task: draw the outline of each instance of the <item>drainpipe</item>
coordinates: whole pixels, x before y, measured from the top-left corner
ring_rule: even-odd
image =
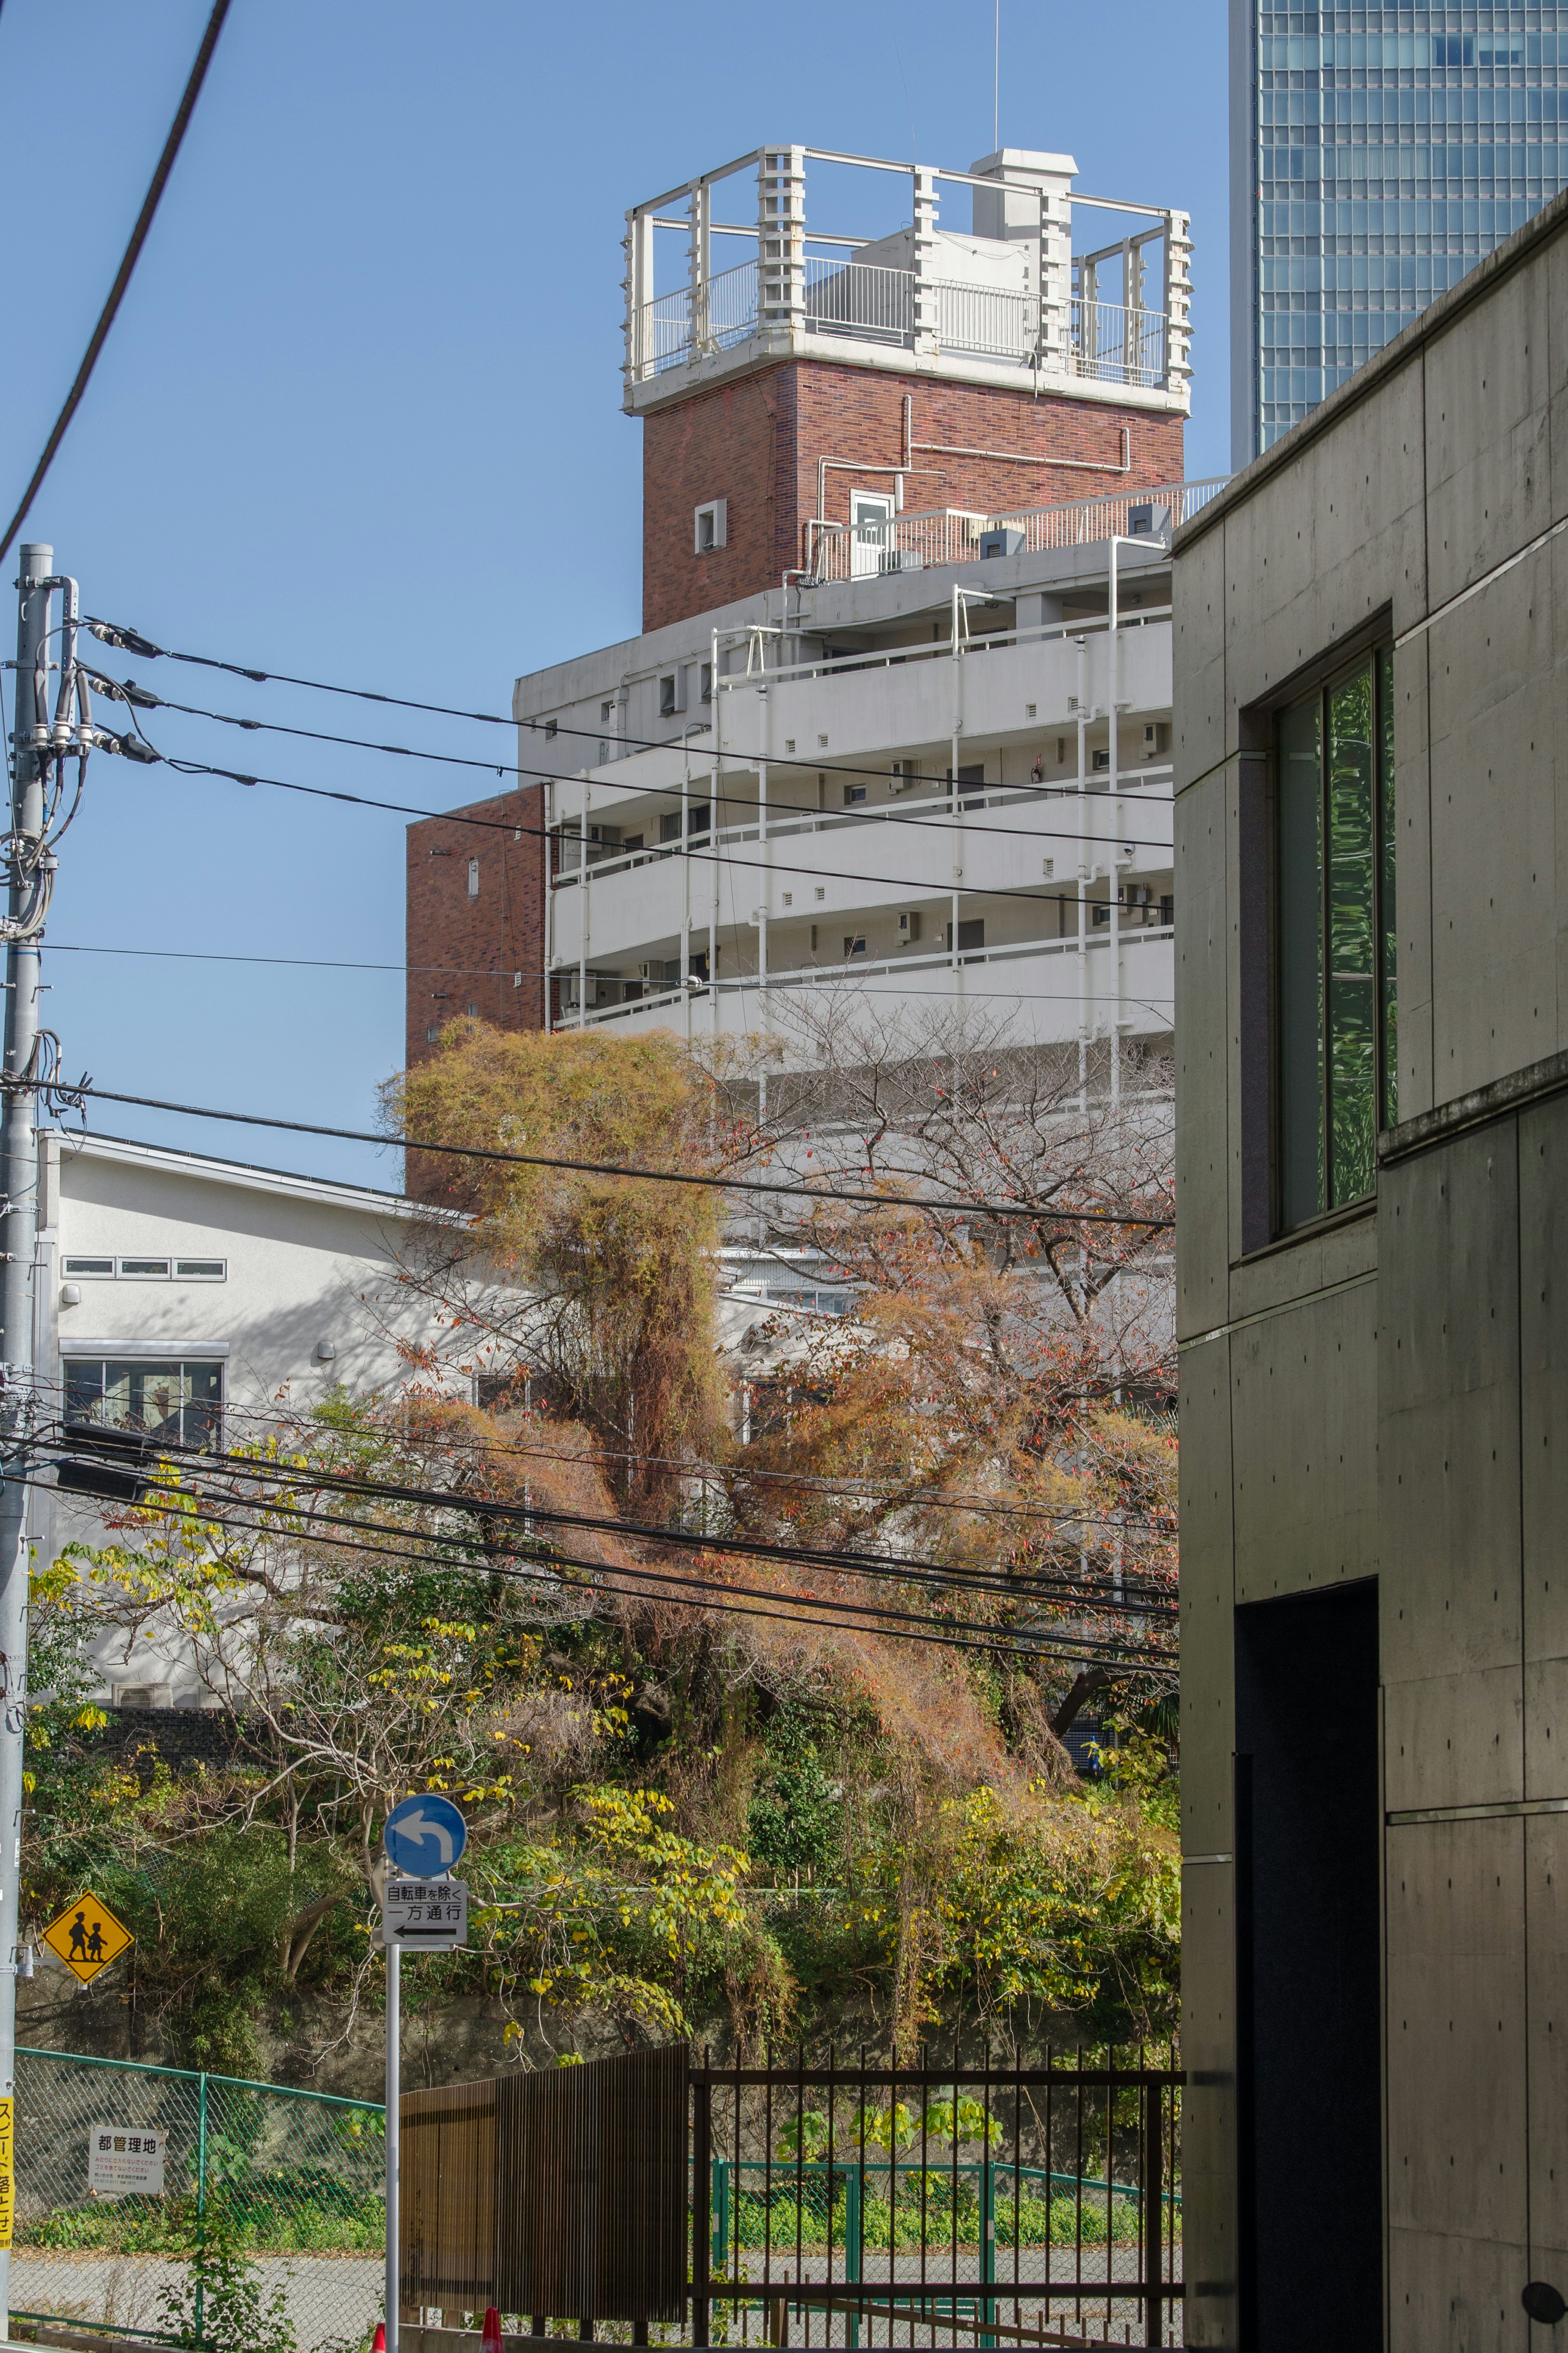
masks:
[[[1079,634],[1076,638],[1078,683],[1077,699],[1077,786],[1079,845],[1078,873],[1079,1069],[1079,1105],[1080,1115],[1087,1113],[1087,1077],[1089,1033],[1088,955],[1088,889],[1089,878],[1087,797],[1087,719],[1088,660],[1086,638]]]
[[[1122,1008],[1121,951],[1119,848],[1123,827],[1119,794],[1120,647],[1118,539],[1112,536],[1110,552],[1109,642],[1109,783],[1110,831],[1106,850],[1110,895],[1110,953],[1111,961],[1110,1092],[1113,1109],[1119,1105],[1121,1091],[1121,1033]]]
[[[710,1011],[710,1033],[716,1042],[719,1032],[717,967],[719,894],[718,817],[721,788],[721,704],[719,666],[719,631],[716,627],[711,630],[712,751],[713,765],[708,834],[710,881],[708,940],[708,980]]]
[[[588,854],[592,786],[589,776],[585,772],[583,784],[580,852],[580,930],[578,1027],[580,1030],[585,1027],[586,990],[591,888],[589,878]]]

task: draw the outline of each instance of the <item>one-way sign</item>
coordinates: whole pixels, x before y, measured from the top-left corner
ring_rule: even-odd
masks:
[[[406,1949],[449,1950],[461,1948],[467,1942],[468,1886],[454,1879],[418,1880],[388,1876],[383,1910],[383,1942]]]

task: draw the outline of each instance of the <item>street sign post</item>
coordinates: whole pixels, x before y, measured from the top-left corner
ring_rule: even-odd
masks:
[[[43,1932],[42,1940],[80,1983],[87,1984],[133,1945],[134,1936],[89,1891],[66,1908]]]
[[[416,1949],[451,1949],[466,1940],[467,1888],[447,1877],[466,1849],[468,1831],[460,1810],[447,1797],[432,1792],[406,1798],[387,1813],[382,1842],[386,1858],[382,1891],[383,1940],[386,1955],[385,2137],[386,2207],[384,2353],[398,2353],[399,2310],[400,2084],[400,1964],[405,1943]],[[449,1937],[430,1933],[451,1924],[429,1915],[459,1910],[462,1934]],[[395,1890],[419,1887],[418,1896],[395,1895]],[[411,1922],[415,1911],[426,1916]]]

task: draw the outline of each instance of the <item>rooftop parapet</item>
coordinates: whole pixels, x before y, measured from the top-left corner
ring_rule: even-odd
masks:
[[[1060,391],[1185,415],[1190,406],[1190,220],[1186,211],[1075,195],[1073,157],[1004,149],[963,173],[792,145],[763,147],[627,212],[624,406],[641,414],[722,380],[788,359],[812,358],[953,380]],[[907,222],[878,237],[806,226],[807,165],[907,180]],[[1075,215],[1125,216],[1125,236],[1074,252]],[[941,225],[943,196],[970,189],[970,226]],[[733,184],[755,175],[755,217],[721,219],[735,208]],[[886,183],[872,192],[885,208]]]

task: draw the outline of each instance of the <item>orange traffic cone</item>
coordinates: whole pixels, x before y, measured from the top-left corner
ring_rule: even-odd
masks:
[[[386,2339],[384,2323],[377,2323],[373,2339],[372,2353],[386,2353]]]
[[[492,2305],[486,2307],[481,2334],[481,2353],[502,2353],[500,2317],[497,2307]]]

